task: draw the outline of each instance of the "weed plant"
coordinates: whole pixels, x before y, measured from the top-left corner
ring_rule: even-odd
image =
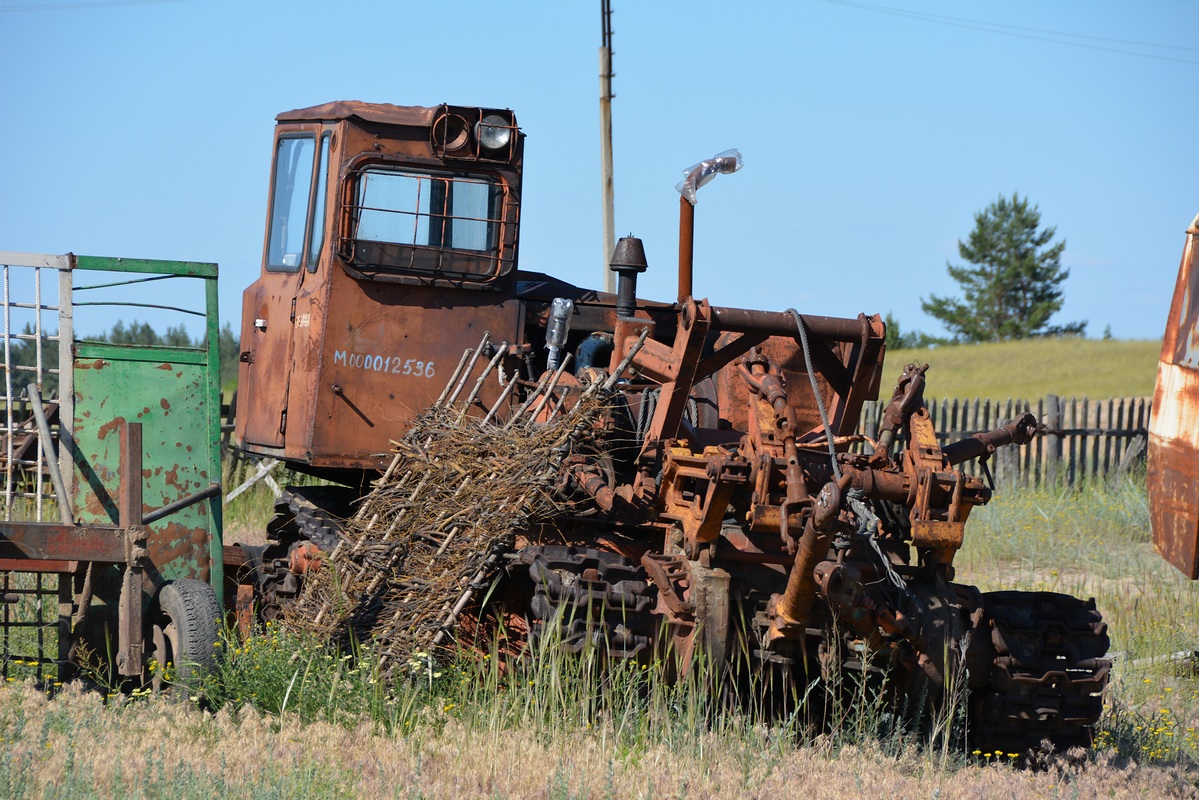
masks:
[[[716,741],[726,757],[734,757],[748,774],[784,758],[800,746],[828,754],[881,745],[894,758],[932,743],[942,768],[964,763],[959,751],[949,748],[950,731],[959,729],[965,707],[960,696],[940,717],[924,716],[927,697],[905,704],[872,673],[834,668],[827,683],[817,680],[789,700],[792,713],[779,717],[732,694],[714,691],[715,671],[701,659],[681,680],[669,680],[670,664],[608,658],[597,647],[585,647],[580,654],[567,653],[551,632],[521,657],[502,660],[497,649],[487,653],[464,652],[447,664],[417,652],[397,673],[385,678],[376,653],[364,646],[346,654],[309,636],[271,625],[243,641],[230,632],[221,644],[225,656],[191,700],[210,709],[237,715],[248,712],[276,718],[353,727],[368,721],[377,733],[421,739],[441,736],[452,727],[503,742],[517,732],[551,748],[580,737],[595,738],[615,760],[634,763],[658,747],[694,760],[708,757]],[[812,717],[829,714],[833,724],[826,731],[811,725]]]

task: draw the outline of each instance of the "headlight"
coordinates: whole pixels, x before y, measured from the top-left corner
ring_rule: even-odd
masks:
[[[476,126],[476,136],[481,146],[488,150],[497,151],[508,147],[512,136],[512,127],[508,120],[498,115],[492,114],[484,117]]]
[[[457,155],[469,144],[469,124],[466,119],[456,114],[444,114],[435,121],[432,130],[434,149],[450,155]]]

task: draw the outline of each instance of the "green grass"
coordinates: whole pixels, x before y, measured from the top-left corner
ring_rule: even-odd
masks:
[[[1170,655],[1199,648],[1199,585],[1187,580],[1152,551],[1143,475],[1081,488],[1005,492],[970,517],[965,544],[956,561],[959,582],[975,584],[985,591],[1008,589],[1063,592],[1096,599],[1108,625],[1115,661],[1112,691],[1096,754],[1167,764],[1199,765],[1199,681]],[[426,674],[418,663],[416,680],[403,683],[398,694],[383,691],[368,650],[353,673],[335,651],[275,629],[267,636],[236,645],[219,675],[222,689],[211,692],[214,702],[238,707],[250,705],[265,713],[280,713],[286,689],[300,682],[302,701],[291,700],[290,710],[308,720],[368,718],[388,729],[422,724],[445,713],[469,727],[497,735],[514,730],[532,731],[552,741],[606,724],[622,747],[644,748],[663,741],[678,747],[698,728],[741,741],[759,727],[807,747],[818,741],[797,719],[777,721],[756,714],[752,704],[735,709],[714,702],[702,685],[668,686],[656,679],[656,671],[596,677],[582,661],[556,659],[546,652],[514,671],[501,672],[492,659],[466,660]],[[892,756],[917,743],[939,745],[961,738],[945,731],[955,720],[939,719],[940,740],[893,730],[877,742],[881,719],[891,711],[863,686],[846,685],[851,701],[835,709],[833,730],[818,740],[837,749],[873,741]]]
[[[994,343],[948,345],[925,349],[888,351],[884,365],[881,399],[886,399],[905,365],[912,361],[929,364],[926,397],[1014,399],[1035,399],[1050,394],[1066,397],[1112,398],[1152,396],[1161,340],[1099,340],[1065,337]]]
[[[940,739],[894,730],[880,738],[880,719],[891,711],[862,686],[847,685],[849,701],[835,710],[833,731],[819,737],[795,720],[767,720],[742,706],[738,711],[712,702],[710,694],[694,685],[667,686],[656,679],[654,671],[597,678],[576,661],[562,662],[546,656],[529,662],[518,672],[501,672],[490,659],[463,661],[403,684],[398,694],[381,693],[368,650],[353,675],[332,650],[298,640],[281,641],[278,629],[271,636],[233,647],[233,657],[225,663],[222,691],[211,693],[216,703],[279,714],[285,689],[299,679],[306,699],[289,707],[306,720],[368,719],[392,732],[448,716],[466,727],[498,736],[520,729],[556,742],[604,726],[621,748],[637,750],[663,743],[684,748],[697,728],[743,743],[756,729],[803,746],[821,745],[833,752],[872,744],[890,758],[917,744],[941,754],[942,768],[965,768],[964,754],[948,758],[945,743],[961,738],[948,730],[956,719],[933,720]],[[1098,483],[1078,489],[1039,489],[1004,493],[972,515],[957,563],[959,582],[976,584],[983,590],[1018,589],[1062,592],[1096,599],[1109,627],[1115,660],[1111,697],[1093,758],[1135,759],[1150,763],[1199,766],[1199,681],[1169,656],[1199,647],[1199,588],[1168,565],[1151,549],[1143,474],[1111,484]],[[348,690],[355,700],[331,702]]]

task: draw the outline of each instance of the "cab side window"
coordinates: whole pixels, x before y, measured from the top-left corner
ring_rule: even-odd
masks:
[[[324,240],[324,224],[327,188],[328,159],[331,137],[329,133],[324,133],[321,137],[321,144],[319,158],[317,165],[317,180],[313,205],[312,225],[308,253],[307,266],[310,272],[316,270]]]
[[[280,138],[276,154],[275,171],[272,189],[270,233],[267,250],[267,267],[272,270],[295,271],[300,267],[308,231],[311,191],[313,181],[315,140],[311,135]]]

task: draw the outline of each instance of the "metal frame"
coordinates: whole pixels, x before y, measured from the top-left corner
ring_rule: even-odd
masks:
[[[21,431],[16,426],[13,413],[23,386],[14,382],[14,373],[33,372],[33,382],[42,387],[47,375],[57,375],[59,380],[59,419],[70,419],[73,415],[71,356],[70,348],[58,347],[58,367],[46,369],[42,357],[45,342],[71,341],[73,337],[73,316],[70,302],[62,303],[62,297],[71,298],[71,256],[0,252],[0,262],[3,266],[4,397],[5,411],[4,423],[0,430],[4,438],[4,520],[11,520],[13,501],[20,497],[33,500],[37,521],[42,519],[42,501],[46,499],[42,477],[43,471],[47,469],[46,459],[47,449],[41,437],[28,430],[23,432],[36,436],[36,451],[33,461],[17,461],[14,456],[14,440]],[[35,363],[32,368],[13,364],[12,342],[26,337],[13,329],[12,312],[13,308],[33,310],[35,320],[33,338],[36,352]],[[13,298],[13,267],[32,269],[33,298]],[[36,476],[36,489],[32,494],[16,491],[14,484],[14,470],[16,466],[32,467]],[[58,272],[57,296],[54,303],[43,302],[42,269],[52,269]],[[58,334],[45,334],[42,325],[42,316],[47,312],[58,313]],[[69,427],[59,429],[60,435],[65,430],[69,440]]]
[[[23,594],[58,595],[58,659],[47,658],[43,648],[43,610],[38,603],[33,623],[16,621],[6,605],[0,623],[3,650],[0,654],[0,675],[18,655],[8,651],[8,628],[38,626],[37,656],[21,658],[41,664],[58,663],[60,678],[72,670],[65,657],[72,640],[72,611],[76,625],[91,604],[91,563],[123,565],[118,609],[115,665],[120,675],[141,675],[144,665],[143,612],[155,585],[147,573],[159,571],[148,543],[151,522],[200,501],[209,501],[210,533],[201,566],[220,599],[223,581],[222,511],[219,493],[220,438],[217,289],[216,264],[82,256],[0,252],[3,280],[5,426],[5,521],[0,524],[0,568],[6,588],[10,573],[34,573],[34,589],[6,592],[0,600],[12,604]],[[116,524],[74,523],[84,509],[71,507],[76,494],[75,467],[83,458],[72,432],[76,426],[76,359],[95,359],[99,364],[105,357],[130,363],[172,363],[202,367],[205,443],[200,462],[214,483],[147,515],[142,509],[142,423],[118,419],[119,447],[116,469],[119,481],[113,499],[120,509]],[[14,385],[14,375],[29,370],[13,363],[12,343],[24,337],[13,329],[11,310],[32,310],[36,317],[34,382],[40,389],[47,375],[57,374],[59,381],[59,424],[53,433],[40,413],[37,432],[24,431],[37,438],[35,522],[12,522],[14,497],[12,460],[14,432],[13,410],[20,388]],[[74,342],[74,308],[85,304],[164,308],[205,317],[204,347],[196,350]],[[205,282],[204,312],[142,303],[77,301],[78,294],[89,289],[111,288],[170,277],[200,278]],[[129,273],[129,280],[80,287],[74,284],[76,270]],[[13,268],[32,269],[33,302],[12,296]],[[43,300],[43,269],[58,271],[57,300],[51,303]],[[45,341],[59,341],[57,369],[46,369],[41,360]],[[42,504],[53,498],[62,510],[60,523],[42,522]],[[58,334],[47,334],[41,314],[57,311]],[[57,462],[45,459],[52,446],[43,441],[47,433],[59,439]],[[43,466],[55,478],[56,491],[46,491],[41,477]],[[45,574],[58,575],[56,591],[43,584]],[[118,603],[116,596],[102,598],[107,603]]]

